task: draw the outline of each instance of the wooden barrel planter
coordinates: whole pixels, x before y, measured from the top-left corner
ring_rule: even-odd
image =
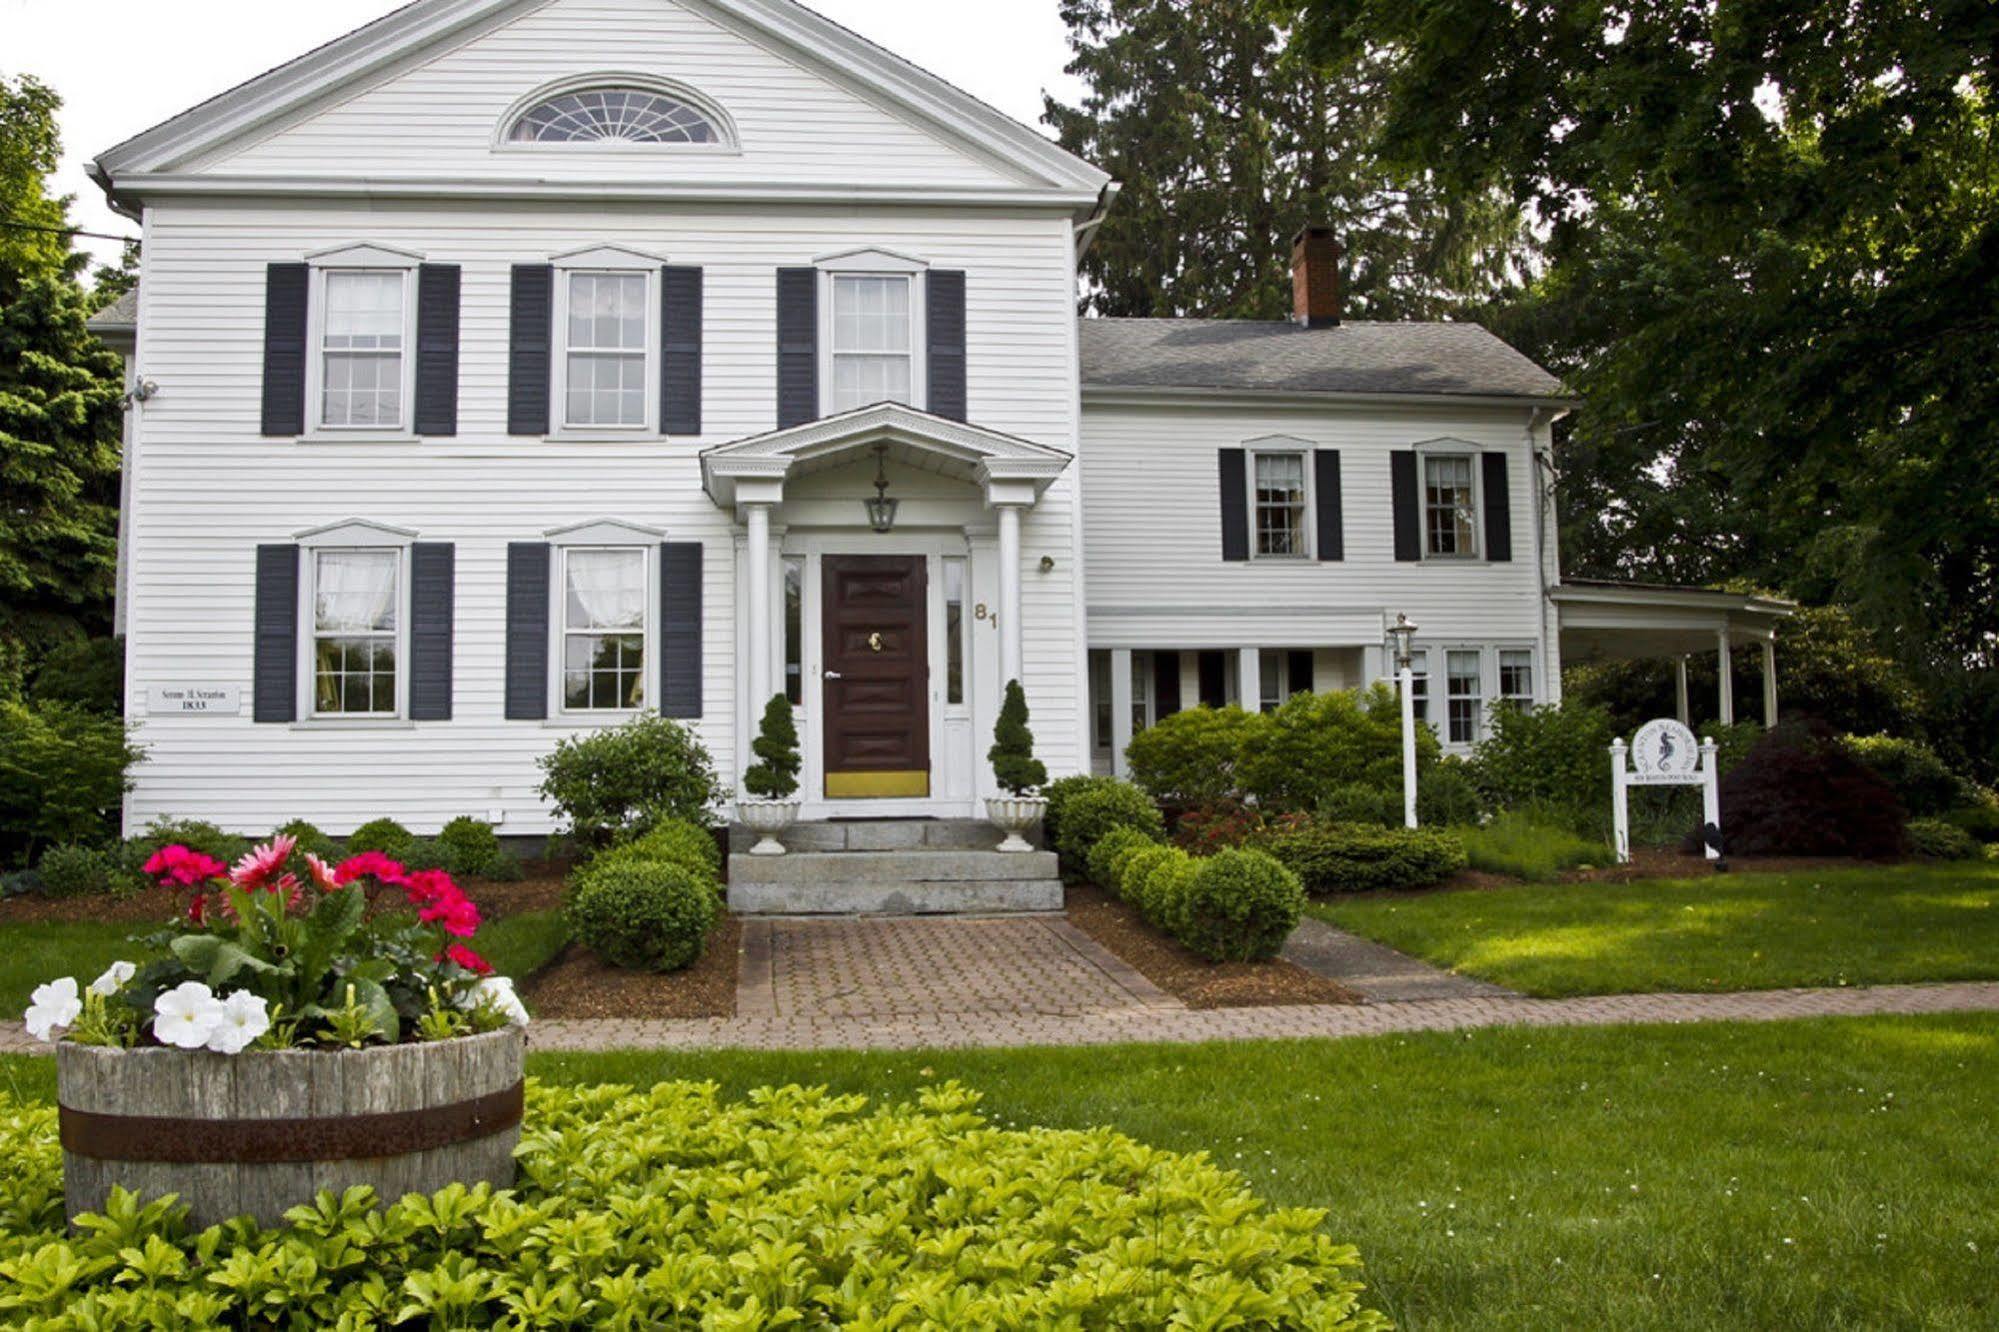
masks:
[[[524,1033],[512,1028],[454,1040],[341,1051],[247,1051],[233,1056],[165,1048],[121,1050],[62,1043],[57,1048],[59,1118],[68,1217],[101,1210],[114,1185],[151,1196],[178,1193],[197,1228],[247,1213],[268,1227],[321,1191],[370,1184],[385,1201],[459,1182],[511,1186],[522,1111]]]

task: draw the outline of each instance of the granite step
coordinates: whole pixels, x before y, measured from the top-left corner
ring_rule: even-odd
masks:
[[[879,914],[996,913],[1061,910],[1064,897],[1055,855],[1051,852],[1001,853],[990,850],[909,849],[901,850],[792,851],[782,856],[730,855],[728,897],[730,910],[743,914]]]
[[[780,841],[793,852],[826,852],[940,849],[961,850],[993,850],[1004,835],[985,820],[909,818],[905,819],[849,819],[800,822],[780,835]],[[729,846],[731,853],[746,853],[755,840],[755,833],[737,823],[729,830]],[[1038,827],[1027,835],[1031,843],[1042,845]]]

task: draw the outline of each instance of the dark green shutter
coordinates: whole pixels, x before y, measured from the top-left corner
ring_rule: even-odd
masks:
[[[267,265],[261,413],[261,433],[265,436],[297,436],[305,429],[305,382],[309,269],[304,262],[286,262]]]
[[[1493,561],[1510,561],[1512,557],[1512,533],[1507,458],[1502,452],[1488,452],[1481,455],[1482,481],[1487,559]]]
[[[1341,561],[1344,556],[1343,533],[1343,502],[1340,452],[1336,450],[1320,449],[1313,453],[1316,530],[1316,555],[1320,561]]]
[[[1246,561],[1249,557],[1246,463],[1246,450],[1237,448],[1218,450],[1221,551],[1223,561]]]
[[[966,275],[963,271],[933,270],[926,277],[927,409],[936,415],[962,421],[967,419],[966,306]]]
[[[253,616],[253,721],[260,723],[287,723],[296,720],[297,692],[300,547],[290,543],[259,545],[256,550],[255,601]]]
[[[422,436],[454,436],[457,432],[460,324],[461,271],[458,265],[421,264],[417,273],[417,358],[415,367],[414,432]]]
[[[703,709],[703,616],[702,603],[703,545],[699,542],[667,542],[660,546],[660,626],[659,711],[664,717],[699,718]]]
[[[1396,451],[1391,453],[1391,499],[1393,514],[1393,541],[1394,559],[1400,563],[1421,560],[1421,521],[1417,458],[1415,451]]]
[[[777,424],[782,428],[808,423],[819,418],[817,301],[819,274],[815,268],[780,268],[777,272],[777,312],[776,323],[777,351]]]
[[[509,349],[508,428],[509,435],[546,435],[550,426],[550,381],[551,377],[553,269],[547,265],[514,265],[511,272]]]
[[[410,674],[409,704],[411,720],[450,720],[453,706],[453,652],[455,605],[455,547],[449,543],[416,543],[411,547]]]
[[[549,636],[552,615],[550,595],[551,547],[545,543],[510,543],[507,550],[505,680],[504,696],[505,716],[510,719],[545,719],[548,711]]]
[[[698,267],[669,266],[662,269],[662,326],[660,432],[665,435],[700,435],[702,427],[702,366],[703,270]]]

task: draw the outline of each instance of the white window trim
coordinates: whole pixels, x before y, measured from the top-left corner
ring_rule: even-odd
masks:
[[[1314,446],[1310,441],[1288,436],[1273,436],[1244,442],[1246,465],[1245,501],[1247,508],[1249,561],[1283,564],[1308,563],[1316,558],[1316,509]],[[1296,455],[1300,457],[1303,476],[1303,513],[1301,519],[1301,550],[1288,555],[1264,554],[1258,550],[1259,544],[1256,462],[1259,455]]]
[[[1419,519],[1419,547],[1421,560],[1447,563],[1479,562],[1484,556],[1483,510],[1481,449],[1467,441],[1447,440],[1417,446]],[[1430,550],[1429,512],[1431,508],[1428,495],[1427,470],[1429,460],[1443,458],[1463,458],[1469,463],[1472,549],[1452,554],[1437,554]]]
[[[1536,643],[1520,641],[1500,641],[1492,645],[1491,687],[1487,711],[1488,718],[1491,708],[1502,703],[1516,701],[1519,696],[1504,695],[1501,691],[1501,654],[1507,652],[1523,652],[1528,655],[1532,686],[1525,700],[1529,709],[1541,707],[1544,695],[1540,655]]]
[[[619,725],[657,707],[659,648],[659,543],[664,534],[658,530],[611,520],[600,520],[546,533],[551,549],[548,723],[559,726]],[[640,708],[573,709],[566,706],[564,688],[566,635],[566,562],[569,551],[580,549],[632,549],[640,552],[646,583],[642,655],[643,704]]]
[[[305,374],[306,432],[301,438],[308,442],[415,442],[414,401],[416,374],[417,294],[416,274],[422,255],[373,245],[354,245],[308,255],[308,323]],[[401,272],[403,280],[403,345],[401,349],[400,418],[395,426],[325,424],[323,395],[325,354],[326,274],[333,271]]]
[[[356,519],[296,534],[294,539],[299,549],[298,650],[296,728],[367,728],[408,724],[410,679],[409,654],[411,623],[410,551],[417,534],[412,531]],[[367,551],[393,550],[397,552],[396,708],[393,713],[321,713],[316,708],[316,602],[317,554],[323,551]]]
[[[1454,751],[1469,751],[1488,735],[1488,713],[1492,700],[1491,688],[1496,658],[1490,645],[1458,642],[1423,645],[1431,651],[1429,678],[1431,687],[1429,697],[1433,710],[1433,725],[1443,746]],[[1452,740],[1450,732],[1450,705],[1452,698],[1450,679],[1450,656],[1452,652],[1476,654],[1478,662],[1477,678],[1479,685],[1472,740],[1467,741]]]
[[[927,412],[927,262],[885,250],[861,250],[823,257],[814,262],[818,270],[817,315],[818,378],[821,416],[836,415],[833,405],[834,384],[833,307],[836,277],[902,277],[908,280],[910,296],[910,406]]]
[[[599,246],[551,258],[553,270],[550,409],[550,440],[562,442],[593,441],[597,442],[645,439],[659,435],[661,354],[661,272],[666,258],[613,246]],[[568,316],[570,277],[581,274],[642,275],[646,282],[643,422],[627,425],[601,424],[571,424],[567,422]]]
[[[560,79],[541,86],[516,101],[497,122],[491,142],[492,150],[499,153],[717,154],[735,156],[741,155],[740,137],[732,117],[719,103],[687,84],[657,75],[630,71],[602,71]],[[563,94],[609,88],[631,89],[659,95],[688,104],[706,116],[720,138],[716,143],[640,143],[618,140],[590,140],[573,142],[515,141],[509,137],[518,119],[543,102]]]

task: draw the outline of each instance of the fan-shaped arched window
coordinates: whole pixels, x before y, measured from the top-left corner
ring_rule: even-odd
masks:
[[[510,143],[616,142],[642,144],[713,144],[725,141],[712,116],[695,105],[660,92],[630,86],[601,86],[561,92],[536,102],[516,118],[507,132]]]

